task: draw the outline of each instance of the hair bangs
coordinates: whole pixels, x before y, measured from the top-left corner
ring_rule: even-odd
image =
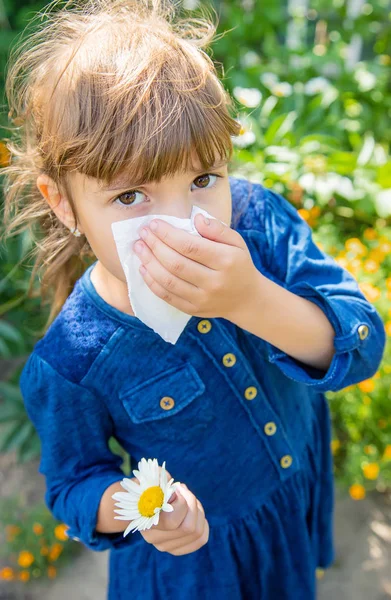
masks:
[[[177,90],[172,86],[162,86],[157,79],[149,89],[137,94],[131,89],[126,96],[105,99],[105,95],[92,90],[88,95],[89,114],[95,115],[96,125],[89,129],[95,134],[62,155],[64,169],[72,168],[88,176],[96,178],[108,185],[122,178],[128,183],[137,186],[182,172],[208,170],[218,162],[229,162],[233,152],[231,136],[239,134],[240,124],[230,116],[224,105],[226,101],[225,91],[209,78],[203,86],[191,91]],[[84,84],[84,98],[87,90]],[[111,108],[106,108],[104,102]]]

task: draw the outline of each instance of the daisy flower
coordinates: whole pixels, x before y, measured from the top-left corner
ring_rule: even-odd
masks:
[[[140,483],[140,485],[128,478],[124,478],[120,483],[127,492],[117,492],[112,495],[112,499],[120,501],[114,504],[121,509],[113,509],[119,516],[115,516],[114,519],[125,520],[130,520],[131,522],[125,530],[123,536],[125,537],[132,529],[132,532],[150,529],[153,525],[157,525],[159,521],[159,515],[162,510],[166,512],[171,512],[175,509],[168,502],[179,483],[173,483],[173,478],[168,482],[164,461],[160,473],[157,459],[148,459],[142,458],[138,465],[138,470],[133,470],[133,473]]]

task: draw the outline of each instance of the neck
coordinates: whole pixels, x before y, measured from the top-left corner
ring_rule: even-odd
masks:
[[[129,300],[126,282],[121,281],[113,275],[98,261],[97,263],[90,273],[91,282],[92,282],[98,294],[110,305],[124,313],[134,316],[134,314]]]

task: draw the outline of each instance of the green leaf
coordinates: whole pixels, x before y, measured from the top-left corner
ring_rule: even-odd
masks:
[[[293,124],[297,118],[297,113],[294,111],[289,112],[289,113],[281,115],[275,119],[273,121],[264,135],[265,143],[269,145],[282,138],[283,138],[286,133],[291,130]]]
[[[2,441],[0,441],[0,452],[8,452],[18,447],[32,434],[33,430],[33,425],[29,420],[23,423],[17,422],[12,425],[5,434]]]
[[[13,420],[20,420],[23,413],[19,406],[20,405],[14,405],[10,402],[6,403],[0,404],[0,423],[2,423]]]
[[[15,342],[19,345],[23,345],[23,338],[21,334],[15,326],[11,324],[4,320],[0,320],[0,338]]]
[[[38,436],[35,431],[32,434],[31,438],[29,438],[23,443],[19,449],[19,456],[18,454],[19,459],[23,464],[31,460],[39,457],[41,453],[41,445],[40,440]]]
[[[12,354],[10,349],[8,347],[4,340],[0,338],[0,356],[2,356],[4,358],[11,358]]]
[[[23,399],[19,386],[6,382],[0,382],[0,396],[14,402],[18,404],[24,408],[24,404]]]

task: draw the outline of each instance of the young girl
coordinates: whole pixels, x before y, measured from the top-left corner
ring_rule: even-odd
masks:
[[[51,299],[50,325],[26,363],[20,381],[26,409],[41,439],[42,455],[39,471],[46,477],[46,502],[55,517],[69,525],[68,535],[95,551],[111,549],[108,599],[309,600],[315,598],[316,567],[329,567],[334,555],[332,534],[333,488],[329,411],[323,392],[341,389],[375,374],[386,342],[382,322],[351,276],[315,246],[309,228],[284,197],[249,181],[228,176],[227,164],[232,154],[232,138],[241,127],[230,114],[230,101],[203,46],[212,40],[215,29],[209,19],[179,21],[172,5],[160,1],[98,0],[46,12],[44,21],[11,58],[6,88],[12,116],[19,121],[20,141],[9,145],[16,158],[7,170],[6,211],[9,232],[37,224],[37,256],[33,277],[40,268],[43,294]],[[175,345],[166,342],[133,314],[111,229],[112,222],[153,214],[189,218],[194,204],[216,218],[208,223],[196,215],[197,237],[156,218],[139,236],[143,278],[156,296],[192,316]],[[123,536],[129,523],[115,518],[113,493],[122,490],[121,458],[108,450],[113,435],[136,463],[143,457],[157,459],[181,485],[171,500],[174,511],[162,514],[157,527]]]

